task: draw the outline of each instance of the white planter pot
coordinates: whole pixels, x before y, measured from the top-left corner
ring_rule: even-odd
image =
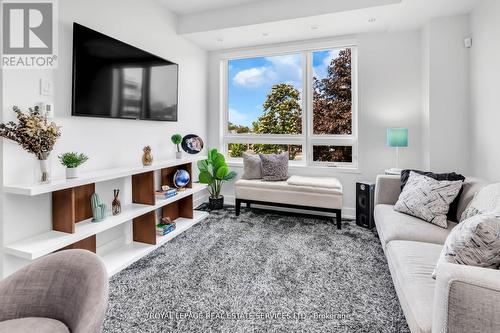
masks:
[[[78,178],[78,168],[66,168],[66,177],[67,179]]]
[[[176,152],[176,159],[182,159],[182,152]]]

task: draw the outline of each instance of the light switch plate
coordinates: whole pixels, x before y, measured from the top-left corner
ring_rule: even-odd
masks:
[[[41,78],[40,81],[40,95],[47,96],[52,96],[53,92],[53,84],[51,80]]]

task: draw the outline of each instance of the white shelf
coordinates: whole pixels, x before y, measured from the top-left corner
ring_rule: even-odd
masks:
[[[207,212],[194,210],[193,219],[179,218],[175,220],[176,224],[176,229],[172,232],[164,236],[158,236],[156,246],[138,242],[133,242],[118,248],[108,253],[101,257],[106,267],[109,277],[115,274],[136,261],[146,255],[190,228],[204,219],[209,215]]]
[[[24,184],[6,184],[3,192],[22,195],[33,196],[88,184],[110,180],[161,169],[184,164],[191,163],[201,160],[206,159],[206,156],[190,156],[182,159],[177,159],[155,162],[150,166],[135,166],[129,167],[108,169],[85,173],[82,173],[77,179],[56,179],[47,184],[34,184],[30,183]]]
[[[166,199],[157,199],[155,205],[130,204],[122,206],[122,211],[120,215],[112,216],[108,211],[108,216],[104,221],[100,222],[94,223],[89,219],[75,224],[75,233],[71,234],[57,231],[50,231],[3,246],[6,253],[27,259],[33,260],[91,236],[115,227],[128,221],[188,196],[206,189],[206,185],[197,183],[193,183],[193,188],[180,192],[174,197]]]

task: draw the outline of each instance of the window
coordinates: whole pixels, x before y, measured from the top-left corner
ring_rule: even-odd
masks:
[[[249,57],[228,56],[222,61],[224,90],[222,96],[222,102],[224,113],[223,122],[224,133],[222,146],[230,160],[241,158],[244,151],[259,153],[275,153],[288,151],[292,163],[306,165],[319,165],[357,167],[356,99],[355,47],[349,47],[302,50],[292,52]]]

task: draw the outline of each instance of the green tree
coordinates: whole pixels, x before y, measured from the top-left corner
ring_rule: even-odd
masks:
[[[257,134],[302,134],[302,110],[300,104],[300,93],[292,84],[281,83],[273,86],[263,105],[263,114],[253,124],[253,132]],[[276,153],[284,151],[288,151],[290,155],[290,159],[295,159],[296,155],[301,151],[300,147],[268,144],[253,144],[252,149],[257,153]]]

